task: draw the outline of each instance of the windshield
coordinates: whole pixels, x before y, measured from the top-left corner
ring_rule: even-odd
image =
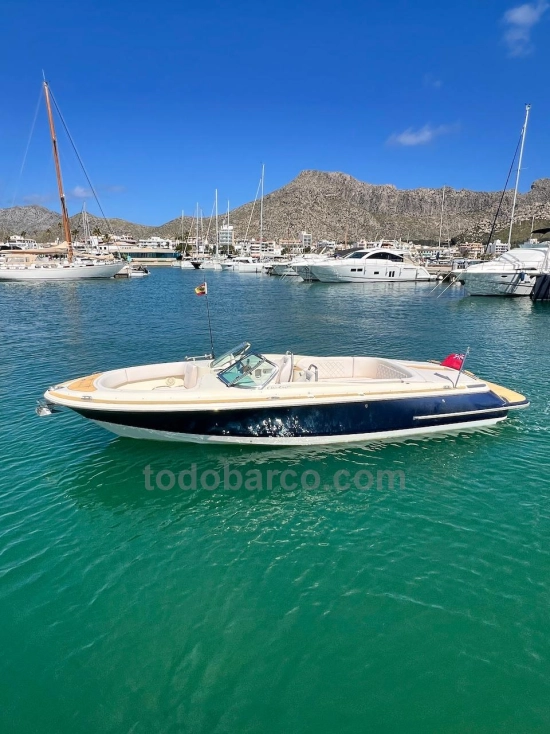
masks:
[[[229,387],[252,388],[262,388],[274,377],[278,370],[277,366],[260,355],[254,354],[250,354],[226,368],[218,374],[219,379]]]
[[[211,368],[220,368],[231,364],[242,358],[250,348],[251,344],[245,341],[224,353],[212,361],[210,365]]]
[[[345,259],[360,259],[364,257],[367,253],[364,251],[355,251],[345,256]]]

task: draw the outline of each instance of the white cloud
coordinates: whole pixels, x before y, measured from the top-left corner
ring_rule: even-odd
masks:
[[[438,78],[434,75],[430,73],[426,73],[423,78],[423,82],[424,86],[429,88],[436,89],[440,89],[443,85],[442,80]]]
[[[457,131],[459,127],[458,124],[448,125],[442,125],[435,127],[427,124],[418,129],[409,128],[398,134],[392,134],[387,142],[394,145],[409,146],[415,146],[427,144],[431,142],[437,137]]]
[[[92,196],[92,192],[88,189],[81,186],[75,186],[70,192],[70,196],[77,198],[88,198]]]
[[[532,52],[533,48],[531,41],[531,32],[533,28],[541,19],[550,6],[547,0],[537,0],[537,3],[528,3],[511,8],[503,15],[503,23],[508,27],[504,34],[504,40],[508,48],[509,55],[513,57],[524,56]]]

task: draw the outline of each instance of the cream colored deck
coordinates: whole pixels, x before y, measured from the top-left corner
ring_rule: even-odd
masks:
[[[77,392],[92,392],[97,390],[93,383],[97,378],[104,373],[96,373],[85,377],[79,378],[77,380],[73,381],[66,385],[67,389]]]

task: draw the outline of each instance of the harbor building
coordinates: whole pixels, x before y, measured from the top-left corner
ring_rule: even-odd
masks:
[[[234,247],[234,227],[230,225],[224,223],[221,227],[218,232],[218,246],[225,249]]]

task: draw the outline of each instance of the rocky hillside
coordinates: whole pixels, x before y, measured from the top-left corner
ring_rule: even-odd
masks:
[[[350,242],[362,238],[401,237],[409,239],[438,239],[443,189],[423,189],[401,190],[392,185],[375,185],[362,182],[346,174],[304,170],[290,183],[266,196],[264,202],[264,235],[265,239],[296,238],[301,230],[311,231],[315,240],[324,239]],[[479,192],[446,188],[443,239],[454,237],[458,240],[479,240],[486,237],[491,227],[501,192]],[[29,206],[0,210],[0,239],[23,232],[42,241],[56,238],[61,231],[59,214],[37,206]],[[539,226],[550,218],[550,179],[540,179],[533,183],[528,193],[519,195],[517,207],[518,237],[513,239],[521,240],[533,217]],[[181,220],[177,218],[160,226],[146,226],[115,219],[110,220],[112,231],[140,237],[155,235],[174,237],[181,231]],[[231,211],[230,218],[238,237],[244,237],[250,218],[249,237],[259,237],[259,203],[249,203]],[[505,194],[496,232],[504,232],[511,208],[512,194],[511,190]],[[92,230],[97,226],[102,233],[108,230],[105,221],[90,217]],[[80,214],[71,218],[71,227],[80,228]],[[186,217],[185,228],[190,226],[191,220]]]

